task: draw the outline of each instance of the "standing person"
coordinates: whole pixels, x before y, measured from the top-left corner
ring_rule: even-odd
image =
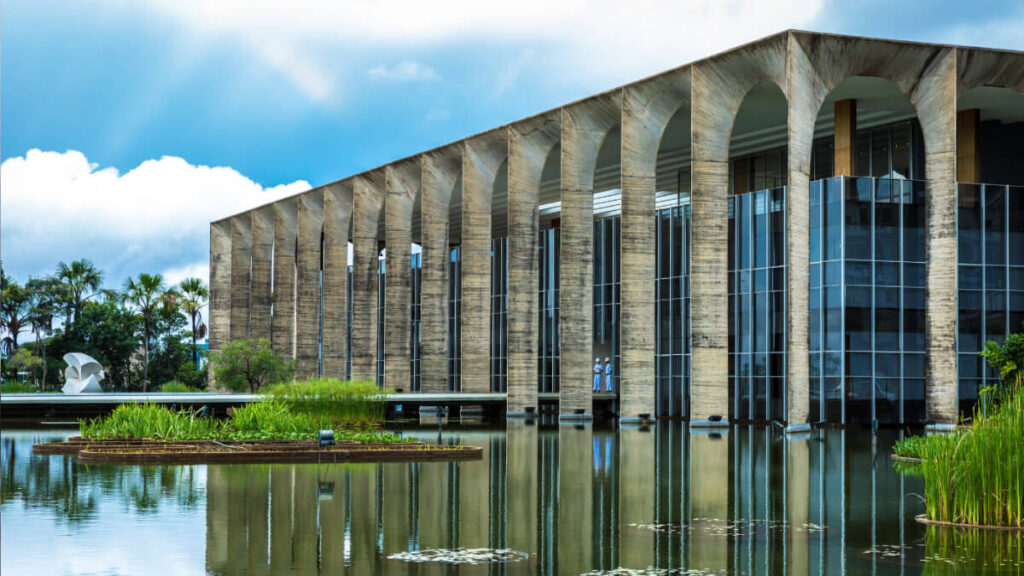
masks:
[[[613,390],[612,380],[613,374],[613,365],[609,358],[605,357],[605,361],[604,374],[605,392],[612,392]]]
[[[595,358],[595,362],[593,370],[594,374],[593,381],[593,392],[599,392],[601,387],[601,381],[603,370],[600,362],[598,358]]]

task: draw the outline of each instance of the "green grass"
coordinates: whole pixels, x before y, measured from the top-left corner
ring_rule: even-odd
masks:
[[[893,452],[898,456],[909,458],[922,458],[921,454],[929,440],[930,437],[922,436],[909,436],[896,443],[893,447]]]
[[[326,427],[339,426],[376,426],[384,421],[386,406],[387,390],[378,388],[374,383],[367,381],[342,381],[335,379],[310,379],[310,380],[273,385],[267,389],[267,394],[287,405],[293,413],[309,415]]]
[[[1019,379],[1003,390],[998,408],[985,415],[978,409],[971,427],[949,434],[909,438],[897,444],[896,454],[922,458],[919,470],[924,479],[926,516],[931,520],[979,525],[1024,527],[1024,390]]]
[[[100,440],[115,439],[148,439],[168,441],[208,440],[231,441],[276,440],[309,440],[317,438],[321,423],[315,416],[293,412],[285,402],[272,398],[245,405],[234,410],[230,418],[223,420],[202,416],[198,410],[188,409],[174,411],[164,406],[149,404],[121,404],[110,415],[89,420],[80,420],[80,433],[83,438]],[[392,443],[403,441],[397,434],[383,431],[357,431],[340,429],[335,431],[335,441],[351,441],[365,443]]]
[[[0,385],[0,393],[6,394],[17,393],[33,393],[38,391],[33,385],[16,382],[6,382]]]
[[[202,390],[188,386],[181,382],[172,380],[161,385],[158,392],[167,393],[191,393],[202,392]]]

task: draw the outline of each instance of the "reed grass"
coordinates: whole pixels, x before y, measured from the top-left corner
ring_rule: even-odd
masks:
[[[216,440],[221,441],[290,440],[315,440],[319,430],[330,426],[322,427],[319,419],[313,415],[294,412],[287,403],[275,398],[269,398],[236,408],[228,419],[220,420],[202,415],[201,411],[193,409],[172,410],[164,406],[152,404],[121,404],[109,416],[79,420],[81,436],[88,440],[141,439],[172,441]],[[381,430],[368,431],[335,429],[335,439],[339,442],[379,443],[402,442],[401,436]]]
[[[295,413],[308,415],[316,420],[324,427],[349,426],[377,426],[384,422],[388,390],[378,388],[374,383],[367,381],[341,381],[337,379],[310,379],[291,383],[284,383],[271,386],[267,391],[270,396],[284,403]]]

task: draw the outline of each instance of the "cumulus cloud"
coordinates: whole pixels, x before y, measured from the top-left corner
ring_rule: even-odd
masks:
[[[5,270],[19,278],[51,273],[57,262],[87,257],[107,272],[106,285],[118,287],[125,278],[143,272],[161,272],[172,283],[190,275],[208,278],[209,222],[311,188],[304,180],[266,188],[228,167],[194,166],[182,158],[165,156],[157,160],[148,160],[123,174],[113,167],[100,167],[78,151],[55,152],[32,149],[24,156],[8,158],[0,167],[2,194],[3,261]]]
[[[440,76],[430,67],[415,61],[405,61],[393,66],[379,65],[370,69],[367,73],[372,79],[396,82],[427,81],[435,81],[440,80]]]
[[[410,55],[431,51],[439,57],[472,55],[484,47],[498,47],[509,62],[495,61],[493,75],[499,93],[521,74],[590,82],[620,82],[659,71],[789,28],[810,26],[820,14],[824,0],[639,0],[631,3],[614,0],[520,0],[516,2],[481,2],[473,0],[437,0],[431,3],[412,0],[359,0],[342,2],[258,0],[156,0],[146,5],[202,34],[224,35],[242,40],[272,67],[281,71],[312,99],[322,99],[346,79],[342,61],[363,62],[373,54]],[[371,76],[420,80],[429,67],[409,60],[397,67],[372,67]],[[518,62],[531,49],[544,56]]]

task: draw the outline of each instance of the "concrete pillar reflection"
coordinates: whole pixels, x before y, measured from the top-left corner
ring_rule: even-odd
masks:
[[[491,264],[491,217],[493,188],[497,171],[507,156],[507,129],[497,129],[464,142],[462,161],[462,295],[461,322],[462,392],[490,392]]]
[[[420,354],[420,392],[447,392],[449,309],[449,213],[453,191],[461,169],[461,159],[457,148],[424,154],[421,159],[421,284],[420,307],[421,333],[427,336],[422,339]]]
[[[292,531],[294,479],[295,467],[273,466],[270,470],[270,521],[272,528],[270,538],[270,573],[275,574],[281,574],[288,573],[292,566]]]
[[[808,524],[811,523],[810,514],[809,439],[795,438],[786,443],[786,473],[787,515],[789,547],[786,555],[787,561],[786,573],[795,576],[802,576],[810,573],[809,540]]]
[[[292,497],[292,544],[293,558],[292,573],[296,576],[312,576],[317,574],[319,558],[317,467],[297,466],[293,468],[294,490]]]
[[[272,348],[279,354],[286,358],[294,358],[295,326],[295,300],[296,274],[295,259],[297,235],[297,204],[295,199],[285,199],[274,204],[274,218],[273,289]]]
[[[539,192],[544,165],[560,135],[560,117],[552,112],[512,126],[509,131],[508,183],[509,258],[508,359],[507,411],[511,414],[524,413],[526,407],[537,407],[537,396],[538,315],[537,288],[539,284],[539,259],[537,247],[539,232]]]
[[[323,284],[323,298],[322,375],[327,378],[346,379],[347,365],[348,291],[348,245],[353,197],[351,182],[342,182],[326,186],[324,192],[324,247],[322,280]]]
[[[621,121],[621,94],[616,92],[563,108],[561,120],[561,201],[560,272],[560,349],[559,410],[562,415],[572,415],[580,409],[587,415],[592,415],[593,319],[593,208],[594,176],[598,153],[607,133]]]
[[[207,476],[206,499],[206,549],[205,568],[207,572],[224,572],[228,561],[227,538],[230,528],[227,514],[229,487],[225,479],[225,475],[229,468],[213,466],[208,469]]]
[[[689,516],[691,520],[701,518],[700,525],[705,527],[729,523],[729,482],[729,443],[726,435],[691,432],[689,436],[690,469]],[[726,573],[728,569],[730,543],[727,538],[715,537],[695,533],[691,537],[688,569]]]
[[[536,556],[538,531],[538,493],[539,489],[538,452],[538,434],[536,425],[522,420],[508,420],[506,424],[507,524],[507,547],[513,550],[530,553],[533,560]]]
[[[346,533],[346,516],[347,512],[345,490],[347,465],[330,465],[318,471],[320,550],[320,574],[329,575],[339,575],[344,573],[345,567]]]
[[[383,504],[382,508],[383,542],[385,555],[410,549],[410,534],[412,529],[411,522],[416,520],[410,514],[410,463],[387,463],[381,465],[383,474],[382,489]]]
[[[251,216],[249,212],[231,217],[231,287],[230,340],[248,339],[251,271]]]
[[[558,453],[558,483],[557,516],[558,520],[557,537],[557,565],[559,574],[580,574],[591,570],[593,546],[592,528],[593,506],[593,431],[590,425],[562,423],[559,428]]]
[[[297,227],[296,278],[296,377],[302,379],[319,376],[321,289],[322,237],[323,229],[323,190],[318,189],[302,195],[298,199]]]
[[[272,206],[265,206],[251,211],[251,254],[252,264],[251,271],[250,320],[249,337],[255,342],[262,338],[271,340],[271,297],[272,281],[271,277],[274,236],[274,210]]]
[[[379,243],[379,224],[384,202],[384,188],[383,175],[379,173],[368,174],[354,178],[354,201],[352,231],[354,247],[353,282],[352,359],[352,379],[377,382],[377,334]]]
[[[655,532],[627,526],[632,523],[642,524],[656,522],[656,505],[655,490],[657,482],[655,475],[656,444],[653,431],[624,427],[619,430],[619,480],[620,492],[618,506],[618,521],[620,528],[619,565],[631,569],[641,569],[656,565],[655,550]]]
[[[621,254],[620,371],[620,412],[624,422],[634,419],[640,414],[655,414],[655,368],[656,270],[655,205],[657,157],[661,138],[668,123],[679,108],[690,98],[690,69],[684,69],[666,74],[638,85],[623,88],[622,99],[621,186],[622,192]]]
[[[488,433],[462,433],[460,439],[463,443],[483,447],[482,459],[464,462],[459,465],[458,494],[459,509],[458,526],[458,546],[468,548],[486,548],[490,546],[490,497],[491,489],[490,458],[492,457]]]
[[[385,295],[385,384],[392,390],[410,390],[410,373],[411,271],[412,217],[414,201],[419,192],[421,172],[418,162],[408,161],[386,167],[385,172],[386,201],[385,220],[387,287]]]

